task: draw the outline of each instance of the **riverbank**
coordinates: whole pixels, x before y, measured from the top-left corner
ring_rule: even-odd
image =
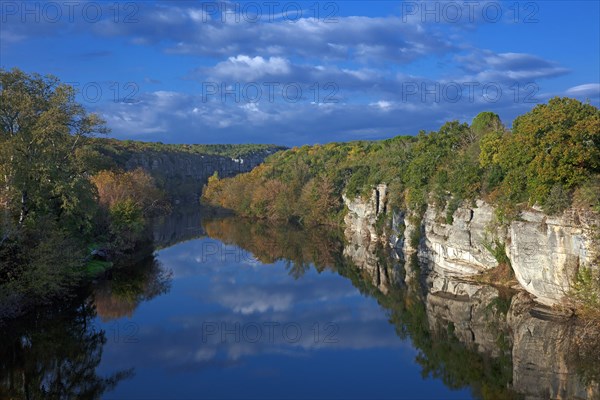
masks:
[[[521,212],[514,221],[504,224],[497,223],[497,209],[483,201],[477,201],[473,204],[461,203],[447,219],[448,211],[429,204],[421,216],[417,211],[394,208],[389,203],[390,192],[386,184],[376,186],[370,196],[360,196],[351,200],[344,196],[344,203],[348,210],[344,222],[348,236],[356,236],[369,241],[380,242],[398,251],[401,257],[408,260],[414,253],[421,265],[432,271],[442,271],[460,278],[479,279],[485,275],[502,273],[504,281],[498,279],[495,283],[525,290],[537,302],[546,306],[577,308],[575,291],[581,279],[580,272],[597,267],[594,263],[599,255],[596,236],[600,218],[595,212],[571,208],[556,216],[549,216],[538,210],[533,209]]]

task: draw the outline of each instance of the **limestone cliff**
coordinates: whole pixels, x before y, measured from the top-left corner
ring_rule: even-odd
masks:
[[[433,268],[414,268],[407,262],[392,269],[385,265],[386,255],[379,257],[369,235],[354,235],[349,228],[346,232],[348,243],[343,253],[352,260],[365,280],[381,293],[382,304],[395,304],[388,299],[403,299],[396,317],[392,306],[390,320],[415,323],[415,317],[405,317],[409,310],[423,304],[424,320],[422,329],[426,329],[431,342],[419,337],[419,329],[411,330],[414,342],[425,355],[433,353],[436,359],[453,370],[440,373],[458,377],[457,381],[465,383],[473,373],[468,369],[486,365],[487,370],[477,377],[472,385],[498,384],[506,390],[501,398],[522,398],[530,400],[565,399],[600,399],[600,387],[596,381],[582,379],[586,367],[593,366],[597,358],[599,342],[585,336],[585,326],[576,324],[564,314],[533,302],[525,291],[501,290],[492,286],[467,280],[451,267],[456,260],[441,265],[433,264]],[[453,356],[458,354],[461,361],[471,360],[469,365],[460,365],[453,362]],[[458,341],[465,349],[460,351],[452,344]],[[362,215],[363,221],[374,216],[367,213]],[[581,348],[581,342],[590,344],[590,348]],[[351,216],[348,220],[357,221],[357,216]],[[428,242],[424,238],[421,248]],[[454,243],[450,248],[459,249]],[[465,259],[457,256],[457,260]]]
[[[155,179],[160,187],[165,190],[174,203],[197,203],[203,186],[214,172],[218,172],[220,177],[231,177],[251,170],[264,161],[267,157],[282,148],[274,147],[270,149],[257,151],[238,158],[233,158],[216,155],[189,153],[181,151],[161,151],[147,150],[128,153],[126,159],[117,161],[120,167],[127,170],[142,168],[151,174]]]
[[[386,242],[397,249],[403,257],[416,252],[420,263],[428,269],[442,274],[466,277],[495,268],[498,263],[487,248],[492,241],[498,240],[504,244],[514,272],[522,288],[534,296],[537,302],[548,305],[560,303],[569,291],[578,268],[590,266],[595,253],[600,250],[593,246],[593,228],[600,222],[596,214],[570,209],[557,217],[548,216],[538,210],[523,211],[517,219],[506,226],[502,226],[495,222],[494,207],[480,200],[473,206],[463,205],[453,213],[451,224],[446,219],[446,210],[436,210],[431,204],[421,218],[411,218],[412,210],[391,210],[387,203],[388,195],[386,185],[378,185],[367,199],[359,197],[351,200],[344,196],[344,201],[348,209],[345,221],[347,234],[367,238],[372,241]],[[415,231],[420,231],[418,244],[415,248],[410,238],[415,236]],[[381,219],[386,219],[389,229],[382,229]]]

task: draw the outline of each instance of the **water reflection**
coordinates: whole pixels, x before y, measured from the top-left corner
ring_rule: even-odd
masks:
[[[106,373],[98,373],[105,347],[113,340],[119,340],[113,333],[99,327],[95,323],[98,316],[104,321],[131,315],[140,303],[167,292],[170,284],[170,274],[162,268],[153,255],[139,255],[141,262],[115,269],[94,285],[92,298],[87,287],[72,297],[66,297],[62,303],[40,309],[18,320],[11,321],[3,326],[0,338],[0,398],[18,399],[99,399],[112,390],[122,381],[133,377],[135,372],[133,367],[112,368]]]
[[[50,313],[44,311],[12,325],[1,334],[1,398],[76,398],[269,397],[420,398],[545,399],[552,398],[591,399],[600,397],[598,386],[600,341],[594,330],[531,303],[525,295],[467,281],[437,271],[426,271],[413,256],[407,260],[358,236],[344,237],[342,232],[325,228],[305,230],[293,226],[271,225],[235,218],[206,218],[196,212],[175,214],[154,227],[155,244],[164,249],[135,266],[118,270],[93,287],[93,295],[85,301],[75,299]],[[124,334],[123,327],[134,327],[131,337]]]
[[[107,341],[104,331],[96,329],[91,322],[94,316],[93,306],[80,300],[68,302],[58,309],[51,310],[47,309],[4,327],[0,344],[0,397],[10,399],[98,399],[105,393],[111,390],[122,380],[134,376],[131,369],[117,371],[105,376],[100,376],[96,370],[101,361],[103,348]]]
[[[172,273],[161,266],[152,254],[134,265],[108,271],[108,275],[94,286],[93,297],[97,313],[103,322],[124,317],[132,317],[134,311],[141,302],[150,300],[157,296],[167,293],[170,288]]]
[[[422,368],[422,375],[441,379],[445,385],[453,389],[469,387],[474,397],[488,399],[508,399],[525,397],[535,399],[567,398],[572,399],[599,399],[598,375],[600,360],[600,335],[588,326],[584,326],[554,311],[536,305],[524,294],[466,281],[435,271],[423,271],[415,258],[405,263],[396,256],[359,236],[347,235],[345,244],[341,250],[336,235],[318,233],[315,241],[298,237],[301,233],[290,234],[281,228],[253,224],[249,227],[244,227],[245,222],[231,219],[205,223],[206,232],[211,236],[246,249],[267,261],[281,257],[293,259],[294,269],[304,269],[304,260],[315,264],[317,270],[329,268],[346,277],[363,293],[376,299],[389,312],[389,318],[400,338],[409,338],[419,352],[415,360]]]

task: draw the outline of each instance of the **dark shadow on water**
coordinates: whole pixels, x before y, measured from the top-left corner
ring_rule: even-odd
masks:
[[[111,390],[122,380],[133,376],[134,370],[117,371],[108,376],[99,376],[96,371],[102,357],[103,347],[107,339],[104,331],[95,329],[91,322],[95,315],[94,307],[81,296],[51,309],[41,309],[5,327],[0,338],[0,398],[15,399],[99,399],[105,393]]]

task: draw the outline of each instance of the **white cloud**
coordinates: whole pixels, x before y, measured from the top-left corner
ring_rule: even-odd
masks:
[[[264,77],[268,75],[287,75],[290,71],[290,64],[287,59],[280,57],[270,57],[266,59],[260,56],[251,57],[246,55],[237,55],[239,56],[229,57],[227,61],[218,63],[214,68],[214,72],[221,76],[226,76],[235,80],[239,80],[250,81]]]
[[[385,111],[389,110],[392,106],[392,103],[388,101],[382,100],[379,101],[375,103],[373,103],[369,104],[372,106],[374,106],[384,111]]]
[[[458,62],[460,67],[471,74],[468,78],[474,81],[482,83],[497,82],[504,83],[509,81],[516,82],[532,82],[539,79],[555,77],[566,74],[569,70],[559,65],[558,63],[546,60],[535,55],[523,53],[494,53],[489,50],[475,50],[467,55],[455,56]]]
[[[595,98],[600,97],[600,83],[587,83],[589,84],[584,84],[569,88],[565,93],[570,96],[585,97]]]

